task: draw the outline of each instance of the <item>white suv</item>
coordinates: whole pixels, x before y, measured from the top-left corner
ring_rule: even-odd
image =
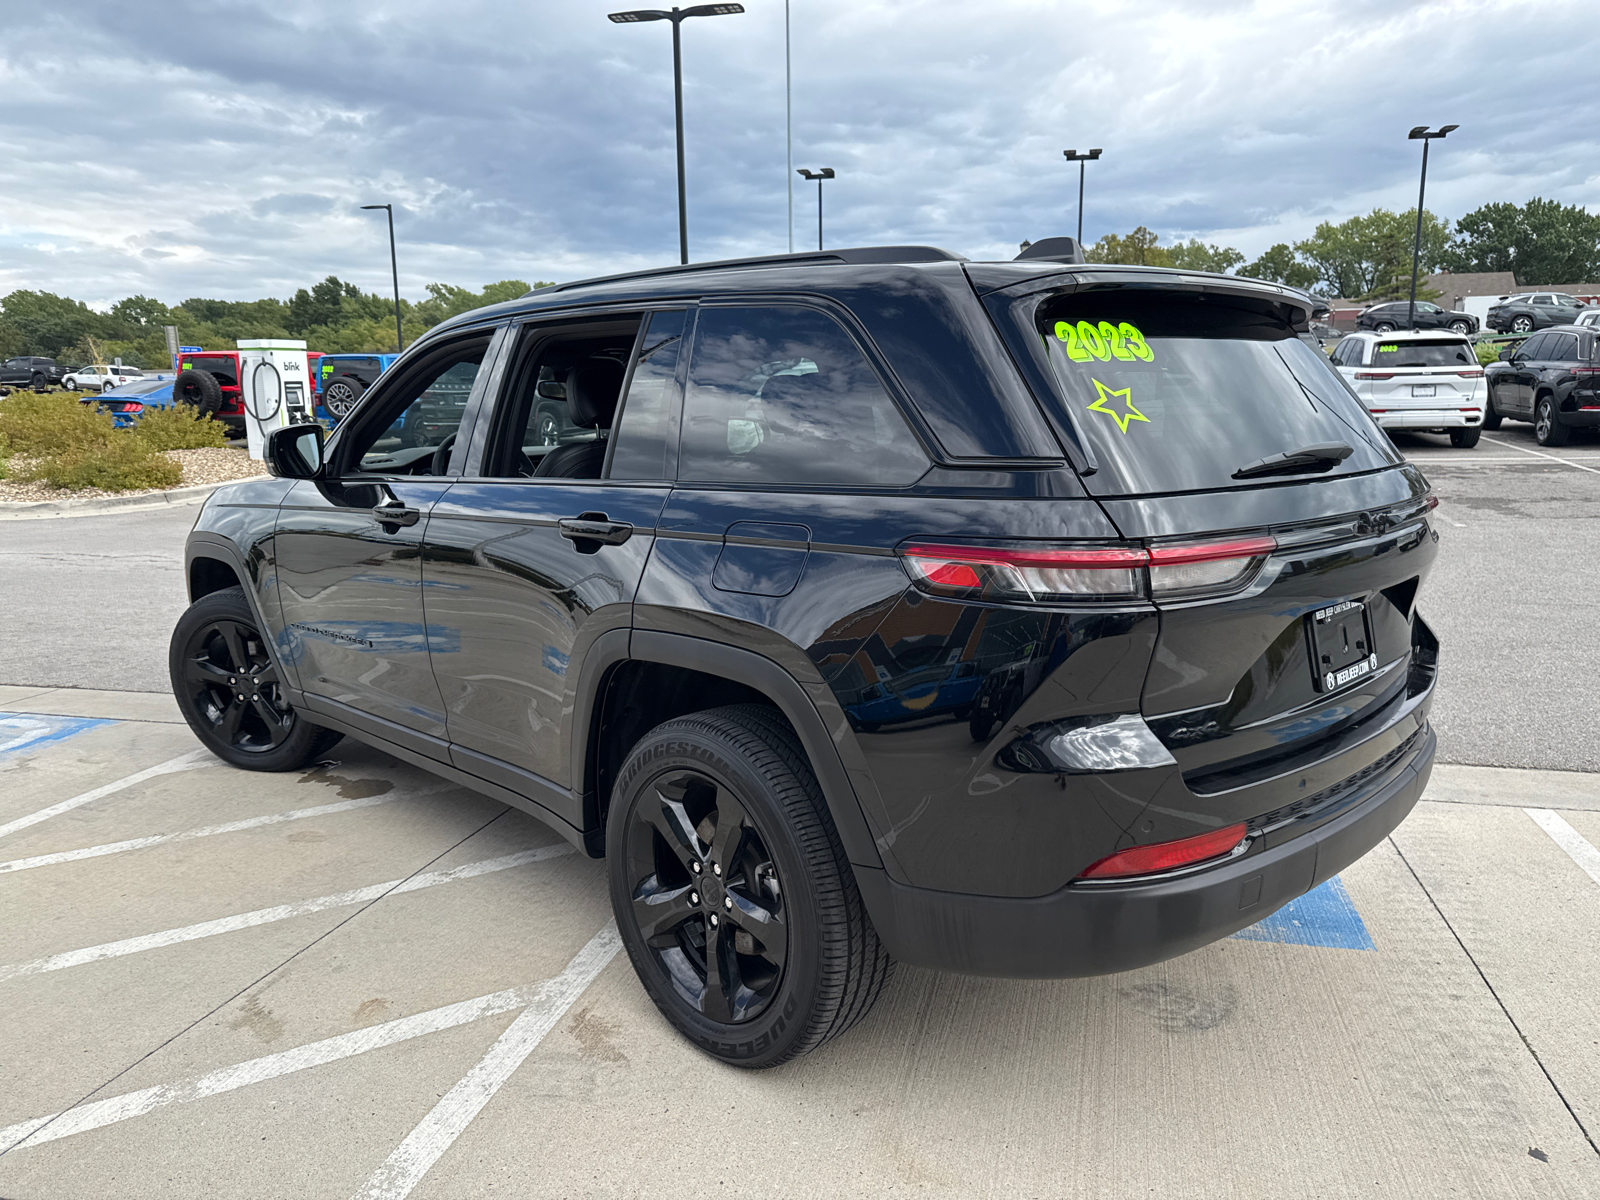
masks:
[[[1453,446],[1470,448],[1479,442],[1487,394],[1485,373],[1468,338],[1443,331],[1410,332],[1397,331],[1388,333],[1358,332],[1341,339],[1330,358],[1382,428],[1449,434]]]
[[[62,383],[69,390],[85,389],[106,392],[123,383],[142,378],[144,373],[139,369],[130,366],[97,364],[80,368],[63,376]]]

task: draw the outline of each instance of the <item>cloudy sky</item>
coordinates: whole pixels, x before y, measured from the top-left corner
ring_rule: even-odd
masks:
[[[283,296],[330,273],[379,291],[389,288],[383,214],[358,211],[361,203],[395,203],[402,293],[419,298],[430,280],[476,287],[501,278],[560,279],[677,261],[669,25],[608,23],[611,0],[164,0],[152,6],[117,0],[0,0],[0,294],[26,286],[103,304],[134,292],[163,298]],[[1414,204],[1419,148],[1404,137],[1413,124],[1461,124],[1431,159],[1429,208],[1452,219],[1485,202],[1546,196],[1600,211],[1600,10],[1593,1],[1349,0],[1324,4],[1190,0],[1072,3],[1043,0],[792,0],[794,165],[837,169],[826,198],[829,244],[929,243],[976,257],[1013,257],[1018,241],[1074,231],[1077,176],[1060,151],[1104,147],[1088,176],[1085,240],[1146,224],[1168,241],[1195,236],[1255,252],[1370,208]],[[787,250],[783,0],[745,0],[747,13],[684,23],[691,257],[705,259]],[[815,184],[795,187],[796,246],[815,245]]]

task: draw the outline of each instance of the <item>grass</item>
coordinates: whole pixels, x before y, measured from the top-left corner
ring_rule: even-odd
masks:
[[[172,487],[181,481],[182,467],[162,453],[167,450],[220,447],[226,444],[225,427],[209,418],[199,419],[187,405],[148,410],[131,428],[118,430],[111,415],[79,402],[71,393],[16,392],[0,401],[0,462],[11,455],[23,455],[32,461],[15,475],[20,481],[39,481],[56,488],[118,491]]]

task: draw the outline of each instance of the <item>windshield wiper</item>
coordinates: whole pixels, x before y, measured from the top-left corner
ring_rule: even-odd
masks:
[[[1235,479],[1244,479],[1267,475],[1301,473],[1330,469],[1353,453],[1353,447],[1343,443],[1323,443],[1268,456],[1239,468],[1231,477]]]

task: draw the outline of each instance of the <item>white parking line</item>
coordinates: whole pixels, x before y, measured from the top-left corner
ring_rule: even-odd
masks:
[[[1596,474],[1600,474],[1600,469],[1588,466],[1541,451],[1535,450],[1512,443],[1490,438],[1493,444],[1505,446],[1523,453],[1547,459],[1569,467]]]
[[[1549,835],[1552,840],[1572,858],[1574,862],[1598,884],[1600,884],[1600,851],[1554,810],[1525,808],[1524,812]]]
[[[608,922],[557,976],[542,986],[539,997],[517,1017],[478,1064],[462,1079],[433,1108],[375,1172],[356,1195],[356,1200],[403,1200],[563,1016],[582,993],[615,956],[621,945],[614,922]]]
[[[369,902],[391,894],[397,895],[574,853],[571,843],[562,843],[468,864],[444,871],[426,873],[284,905],[280,905],[62,953],[22,963],[0,966],[0,980],[54,971],[209,937],[345,906]]]
[[[126,1120],[171,1104],[195,1101],[350,1057],[526,1006],[526,1014],[555,1012],[551,1025],[566,1011],[583,987],[573,990],[572,983],[586,972],[585,985],[606,962],[594,967],[601,941],[609,936],[611,948],[604,961],[615,953],[615,929],[609,923],[557,977],[539,984],[510,989],[390,1021],[223,1068],[178,1083],[158,1085],[0,1128],[0,1154],[17,1147],[31,1147]]]
[[[0,863],[0,873],[5,873],[108,855],[165,844],[221,834],[381,805],[412,797],[414,793],[406,792],[354,799],[172,833],[154,835],[74,850],[33,856]]]
[[[0,838],[155,777],[189,770],[220,761],[207,750],[199,749],[120,779],[0,826]]]

